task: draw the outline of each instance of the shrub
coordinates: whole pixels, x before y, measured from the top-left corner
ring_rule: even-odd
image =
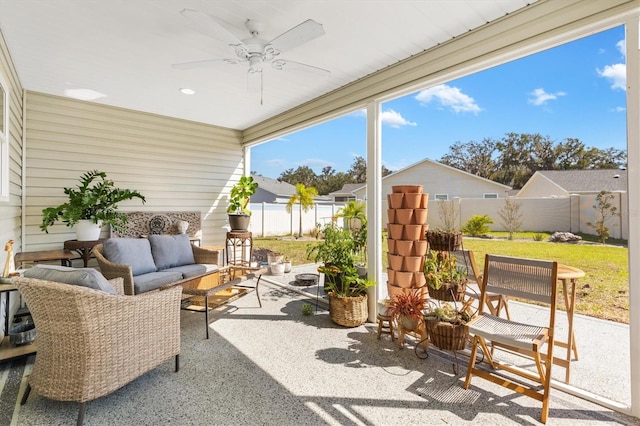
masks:
[[[494,224],[493,220],[487,215],[474,215],[465,223],[462,229],[463,232],[473,237],[478,237],[490,232],[491,230],[488,226],[488,224]]]
[[[533,237],[534,241],[543,241],[545,237],[544,234],[540,233],[535,233]]]

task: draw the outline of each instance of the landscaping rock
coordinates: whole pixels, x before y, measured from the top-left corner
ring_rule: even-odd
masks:
[[[582,238],[569,232],[554,232],[549,238],[550,243],[551,242],[559,242],[578,243]]]

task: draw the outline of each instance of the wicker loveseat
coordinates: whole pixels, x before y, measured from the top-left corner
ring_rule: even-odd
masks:
[[[58,401],[72,401],[81,403],[77,423],[82,425],[87,402],[109,394],[175,356],[175,371],[179,370],[180,334],[180,308],[181,288],[177,287],[133,297],[123,295],[123,282],[121,278],[107,282],[115,286],[108,292],[76,285],[33,278],[20,277],[13,281],[27,303],[35,323],[37,334],[36,338],[37,354],[32,372],[28,378],[28,384],[21,403],[26,403],[31,389],[41,396]]]
[[[93,253],[98,263],[101,273],[108,279],[120,277],[124,278],[124,290],[126,295],[133,295],[155,290],[164,286],[171,285],[185,284],[192,280],[216,274],[219,276],[219,251],[209,250],[191,244],[188,235],[184,234],[177,235],[151,235],[147,238],[111,238],[93,248]]]

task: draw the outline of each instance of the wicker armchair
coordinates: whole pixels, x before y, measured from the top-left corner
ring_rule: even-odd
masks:
[[[134,288],[134,279],[131,267],[127,265],[114,263],[110,261],[105,257],[103,243],[93,247],[92,251],[98,264],[101,273],[109,280],[121,277],[124,279],[124,290],[125,294],[130,295],[136,294]],[[194,255],[195,263],[200,264],[219,264],[219,252],[214,250],[210,250],[193,245],[191,245]]]
[[[37,330],[37,355],[21,404],[26,402],[32,388],[40,395],[57,401],[75,401],[81,404],[77,422],[80,426],[83,422],[87,402],[109,394],[175,356],[175,371],[179,370],[180,334],[180,310],[181,286],[133,297],[122,295],[122,279],[112,280],[120,294],[110,294],[84,287],[30,278],[16,278],[14,282],[31,311]]]

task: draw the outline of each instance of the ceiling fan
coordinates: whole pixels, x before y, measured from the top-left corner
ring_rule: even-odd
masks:
[[[223,59],[212,59],[193,62],[173,64],[172,66],[177,69],[188,69],[215,64],[220,62],[228,64],[248,63],[249,67],[247,75],[247,87],[249,92],[262,92],[262,78],[264,66],[269,63],[272,68],[280,71],[295,70],[309,72],[323,76],[330,75],[329,71],[309,65],[280,58],[281,53],[299,46],[323,35],[324,31],[322,24],[309,19],[283,33],[270,41],[258,37],[263,27],[262,23],[256,20],[248,19],[245,24],[251,37],[241,40],[222,26],[218,21],[206,14],[197,10],[185,9],[179,12],[189,20],[194,28],[206,35],[223,42],[234,49],[237,58]]]

